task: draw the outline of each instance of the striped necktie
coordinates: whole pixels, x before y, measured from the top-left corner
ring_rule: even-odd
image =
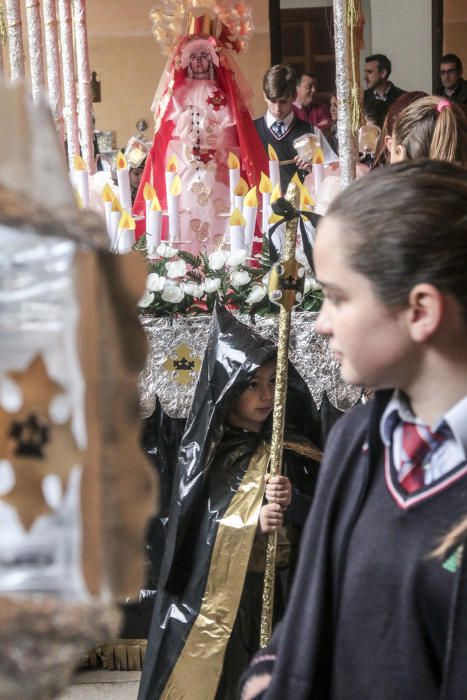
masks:
[[[409,493],[412,493],[424,486],[424,476],[423,463],[428,455],[436,450],[447,437],[446,430],[439,430],[433,433],[427,426],[408,422],[403,423],[401,466],[401,470],[404,475],[400,481],[401,486]]]
[[[271,125],[271,129],[277,138],[281,138],[285,132],[286,128],[284,122],[279,120],[277,121],[276,121]]]

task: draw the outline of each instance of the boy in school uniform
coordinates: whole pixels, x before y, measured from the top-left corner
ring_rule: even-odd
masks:
[[[298,157],[293,144],[294,140],[305,134],[313,133],[319,136],[326,163],[336,162],[338,158],[319,129],[311,124],[303,121],[296,116],[293,110],[293,106],[297,96],[297,76],[292,67],[284,64],[279,64],[267,69],[263,79],[263,93],[267,108],[267,112],[260,118],[256,119],[254,123],[263,145],[267,151],[269,144],[273,147],[280,161],[295,159],[295,163],[280,166],[281,188],[284,194],[293,175],[297,172],[302,180],[312,168],[310,163]]]

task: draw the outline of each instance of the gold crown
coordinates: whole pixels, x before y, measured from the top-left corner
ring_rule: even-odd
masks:
[[[220,34],[221,24],[217,17],[213,13],[212,15],[207,12],[203,12],[202,14],[197,14],[193,11],[189,11],[186,16],[187,26],[186,35],[203,35],[216,37]]]

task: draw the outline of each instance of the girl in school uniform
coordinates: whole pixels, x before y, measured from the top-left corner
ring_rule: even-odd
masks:
[[[317,323],[319,331],[328,337],[346,381],[375,389],[375,399],[340,418],[329,436],[314,501],[302,541],[299,564],[288,609],[269,646],[255,657],[242,683],[241,700],[357,700],[459,700],[467,698],[467,556],[464,551],[467,507],[467,174],[463,168],[445,161],[407,161],[358,181],[336,198],[319,226],[314,252],[317,275],[326,297]]]

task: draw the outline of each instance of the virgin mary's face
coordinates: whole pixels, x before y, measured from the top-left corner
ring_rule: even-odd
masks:
[[[192,72],[194,78],[203,78],[210,74],[209,73],[211,62],[211,58],[208,50],[201,48],[193,51],[190,55],[190,65]]]

